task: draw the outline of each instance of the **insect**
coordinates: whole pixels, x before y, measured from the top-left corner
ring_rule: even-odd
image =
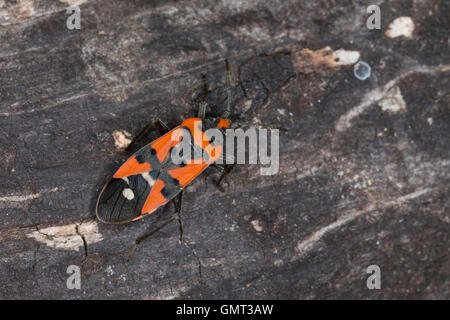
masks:
[[[221,169],[223,173],[218,182],[231,170],[232,165],[225,167],[216,166],[215,162],[221,157],[225,156],[223,147],[205,134],[206,129],[215,128],[224,131],[230,127],[230,100],[231,96],[229,64],[225,59],[227,73],[227,108],[220,118],[206,117],[206,103],[201,103],[199,109],[197,117],[184,120],[182,124],[170,130],[158,119],[161,128],[167,132],[159,138],[146,145],[130,157],[114,174],[111,180],[103,187],[98,198],[96,206],[96,216],[102,222],[112,224],[119,224],[139,220],[144,216],[153,212],[170,201],[174,200],[176,211],[180,212],[183,189],[207,168],[212,165]],[[194,150],[190,159],[177,163],[172,158],[172,152],[185,138]],[[202,155],[200,159],[195,158],[195,151],[199,151]],[[142,131],[135,139],[142,136]]]

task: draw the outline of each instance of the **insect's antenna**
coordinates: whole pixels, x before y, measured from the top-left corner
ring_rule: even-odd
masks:
[[[203,119],[206,115],[207,102],[206,101],[208,94],[208,86],[205,74],[202,74],[202,82],[203,96],[203,100],[204,101],[200,102],[198,113],[198,117]]]
[[[260,123],[252,122],[233,121],[232,127],[234,128],[249,127],[257,127],[267,129],[277,129],[281,131],[289,131],[287,128],[279,126],[271,126],[261,125]]]
[[[198,117],[202,119],[205,118],[206,113],[206,109],[207,105],[206,101],[202,101],[199,106],[198,115]]]
[[[205,101],[207,100],[208,92],[208,85],[207,81],[206,74],[202,73],[202,84],[203,96],[203,100]]]
[[[224,118],[226,119],[230,117],[231,113],[231,73],[229,65],[228,59],[225,59],[226,70],[227,74],[226,73],[227,87],[227,106],[226,110],[222,116],[222,118]]]

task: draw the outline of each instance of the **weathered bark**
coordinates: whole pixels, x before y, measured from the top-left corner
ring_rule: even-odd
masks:
[[[70,1],[31,0],[25,1],[0,1],[0,211],[0,298],[398,298],[449,298],[449,159],[450,155],[449,70],[449,3],[445,1],[377,1],[381,8],[381,30],[366,29],[367,1],[110,1]],[[183,207],[184,243],[179,243],[179,227],[176,221],[141,244],[129,260],[129,250],[135,239],[164,221],[174,209],[170,205],[135,223],[114,226],[97,223],[94,212],[96,198],[102,185],[127,156],[114,146],[123,130],[135,135],[151,119],[157,116],[173,127],[194,114],[201,95],[201,74],[205,74],[209,83],[209,113],[219,114],[225,109],[226,87],[224,57],[229,59],[233,74],[233,101],[235,118],[289,129],[280,135],[280,171],[275,176],[261,176],[259,165],[239,165],[225,181],[225,194],[212,187],[218,173],[211,171],[195,181],[185,192]],[[412,37],[390,38],[384,34],[391,22],[399,16],[410,16],[415,26]],[[372,76],[363,82],[353,76],[352,50],[372,67]],[[81,30],[67,30],[67,5],[79,2],[81,10]],[[367,266],[378,265],[381,270],[381,290],[367,290]],[[67,290],[68,265],[81,266],[81,290]]]

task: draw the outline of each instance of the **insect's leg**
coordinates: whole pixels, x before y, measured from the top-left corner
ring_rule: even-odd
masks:
[[[231,115],[231,73],[229,65],[228,59],[225,59],[226,71],[227,92],[227,104],[226,111],[223,113],[221,117],[225,119],[228,119]]]
[[[168,132],[170,131],[170,129],[167,124],[162,121],[161,119],[157,118],[157,122],[156,124],[161,135],[163,135]]]
[[[231,171],[234,168],[235,164],[227,164],[223,166],[224,167],[220,166],[219,165],[219,169],[221,167],[223,168],[222,174],[221,175],[218,180],[217,180],[215,184],[218,190],[222,192],[225,192],[221,185],[220,185],[222,181]]]
[[[182,203],[182,199],[183,191],[181,191],[173,200],[173,201],[175,208],[175,214],[177,215],[180,229],[180,242],[184,241],[183,240],[183,226],[181,216]]]
[[[126,147],[126,152],[130,152],[134,150],[136,147],[138,142],[150,131],[151,131],[152,127],[156,125],[161,135],[162,135],[170,131],[169,127],[163,122],[158,118],[155,120],[150,121],[133,139],[127,148]]]
[[[134,241],[133,245],[130,250],[129,255],[126,261],[128,262],[131,258],[136,250],[139,244],[157,232],[161,230],[169,224],[175,220],[178,219],[180,226],[180,242],[182,241],[183,231],[182,223],[181,218],[181,213],[182,195],[183,191],[182,191],[172,200],[174,201],[176,214],[174,215],[159,226],[151,231],[139,237]]]
[[[202,74],[202,82],[203,96],[203,100],[206,101],[209,93],[208,84],[207,79],[205,74]]]
[[[176,214],[174,215],[159,226],[151,231],[137,238],[134,242],[134,246],[136,246],[146,239],[162,229],[177,218],[181,221],[181,213],[182,195],[183,191],[181,191],[176,197],[173,201],[174,201],[176,212]],[[180,230],[182,233],[182,226],[180,223]]]
[[[233,168],[235,164],[235,159],[233,155],[229,153],[223,152],[222,155],[222,162],[219,164],[216,162],[210,165],[217,170],[221,173],[221,175],[218,181],[216,181],[215,185],[217,189],[221,192],[224,192],[224,190],[220,185],[221,181],[228,175]]]
[[[127,263],[131,259],[139,244],[151,236],[165,227],[172,222],[177,218],[176,216],[172,216],[172,217],[156,228],[149,232],[139,237],[134,241],[133,245],[130,250],[129,255],[126,261]]]
[[[217,180],[216,184],[219,185],[220,185],[220,184],[225,177],[231,172],[235,165],[236,164],[232,164],[230,165],[226,165],[224,166],[224,170],[222,174],[218,180]]]
[[[170,223],[176,219],[175,215],[162,224],[148,233],[141,236],[136,239],[135,242],[136,245],[140,244],[142,241],[146,240],[146,239],[162,229]]]
[[[216,164],[214,163],[210,166],[216,169],[222,173],[225,171],[225,167],[222,165]]]
[[[189,244],[183,239],[183,226],[181,218],[182,200],[183,191],[182,191],[172,200],[174,203],[176,214],[178,217],[179,224],[180,228],[180,243],[182,243],[185,247],[191,251],[194,257],[197,261],[198,262],[199,274],[200,278],[202,278],[202,264],[200,259],[195,250],[191,248]]]
[[[203,93],[202,102],[200,102],[198,113],[198,117],[203,119],[204,117],[205,119],[207,103],[206,101],[209,93],[207,80],[205,74],[202,74],[202,87]]]

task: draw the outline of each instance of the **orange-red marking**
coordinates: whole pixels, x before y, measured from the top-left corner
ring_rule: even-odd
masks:
[[[113,178],[120,178],[138,174],[145,172],[149,172],[151,169],[150,163],[144,162],[146,163],[140,163],[136,160],[135,156],[133,156],[124,163],[118,170],[114,175]]]

